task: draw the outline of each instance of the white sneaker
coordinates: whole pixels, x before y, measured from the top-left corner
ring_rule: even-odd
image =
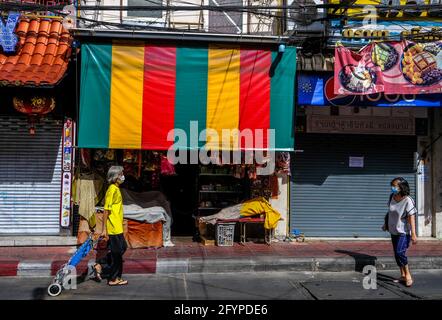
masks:
[[[172,247],[176,245],[171,242],[171,241],[167,241],[163,243],[163,246],[166,247]]]

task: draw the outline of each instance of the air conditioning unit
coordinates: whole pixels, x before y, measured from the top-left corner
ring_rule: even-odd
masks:
[[[314,5],[323,5],[325,0],[294,0],[288,3],[290,8],[288,11],[287,22],[287,30],[290,32],[303,32],[301,33],[310,32],[321,33],[325,32],[325,20],[319,20],[324,18],[326,13],[324,8],[318,8]]]

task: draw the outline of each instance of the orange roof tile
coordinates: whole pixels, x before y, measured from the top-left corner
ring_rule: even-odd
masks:
[[[67,69],[71,53],[72,38],[67,30],[63,28],[62,24],[59,20],[44,18],[26,18],[22,17],[19,22],[16,29],[16,33],[19,38],[17,54],[9,55],[5,55],[0,49],[0,85],[9,85],[54,86],[61,80]]]

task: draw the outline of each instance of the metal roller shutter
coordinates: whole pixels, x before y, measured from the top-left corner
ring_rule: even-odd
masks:
[[[414,153],[416,149],[416,138],[408,136],[341,135],[305,134],[297,137],[297,149],[304,152],[293,154],[292,162],[291,194],[290,198],[291,230],[298,229],[308,236],[317,237],[384,237],[388,236],[380,229],[386,212],[390,188],[389,183],[393,177],[402,176],[409,182],[413,198],[415,194],[415,179]],[[364,168],[349,168],[349,156],[364,157]]]
[[[50,235],[59,233],[59,227],[62,157],[61,143],[62,125],[61,121],[49,120],[42,120],[36,127],[36,134],[33,136],[28,133],[28,125],[26,117],[18,117],[0,116],[0,234],[39,234]]]

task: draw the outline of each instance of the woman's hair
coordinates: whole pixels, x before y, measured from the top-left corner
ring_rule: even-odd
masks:
[[[400,192],[399,192],[401,196],[406,196],[410,195],[410,188],[408,183],[404,178],[400,177],[397,177],[393,179],[390,184],[393,185],[393,184],[396,180],[400,189]]]
[[[107,176],[107,180],[109,184],[115,183],[119,176],[123,171],[123,167],[121,166],[111,166],[108,171]]]

